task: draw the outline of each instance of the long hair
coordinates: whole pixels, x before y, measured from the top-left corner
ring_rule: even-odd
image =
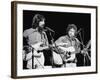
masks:
[[[75,36],[77,32],[77,26],[74,24],[68,24],[68,26],[66,30],[67,36],[69,31],[69,30],[73,28],[75,31]]]
[[[39,14],[35,14],[34,18],[33,16],[32,24],[32,28],[37,28],[39,26],[39,22],[46,19],[45,18],[44,16]]]

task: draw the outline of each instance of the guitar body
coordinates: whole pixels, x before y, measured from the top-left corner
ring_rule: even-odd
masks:
[[[40,46],[42,43],[43,42],[40,42],[36,44],[31,46],[34,48],[33,54],[34,58],[34,62],[33,60],[34,64],[34,68],[44,68],[44,64],[45,60],[43,52],[38,52],[39,49],[40,51]],[[44,47],[43,49],[45,49]],[[41,48],[41,50],[42,50],[42,49]]]
[[[34,56],[34,67],[37,68],[44,68],[44,62],[45,60],[43,52],[39,52],[39,53],[36,51],[35,50],[34,54],[40,54],[42,56]]]
[[[62,65],[63,63],[63,61],[61,55],[53,51],[53,60],[54,64],[58,65]]]
[[[72,46],[68,47],[58,46],[59,52],[59,53],[53,51],[53,56],[54,64],[61,65],[63,64],[63,61],[67,61],[67,60],[75,58],[75,54],[72,54],[75,52],[75,48]],[[68,55],[68,52],[72,53],[70,54],[72,55]],[[64,45],[65,45],[65,44],[64,43]]]

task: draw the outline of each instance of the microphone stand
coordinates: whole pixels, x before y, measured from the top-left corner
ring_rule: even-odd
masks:
[[[55,48],[59,51],[58,52],[60,51],[57,49],[57,45],[55,44],[54,39],[51,33],[51,31],[49,31],[50,33],[51,39],[51,43],[54,44]],[[53,60],[54,62],[53,55],[53,49],[51,47],[52,55],[52,69],[54,66]],[[55,36],[55,32],[53,32],[54,34]],[[63,59],[62,56],[61,58]],[[60,56],[61,56],[61,55],[60,54]]]
[[[50,30],[51,41],[52,45],[53,43],[54,45],[57,50],[57,51],[61,57],[63,61],[63,57],[62,57],[58,48],[54,41],[54,39],[51,33],[51,32]],[[53,60],[54,62],[53,55],[53,49],[51,49],[52,51],[52,67],[54,67]],[[64,66],[65,67],[66,67],[65,63]],[[54,34],[55,36],[55,33]]]
[[[34,53],[34,48],[32,48],[32,69],[34,69],[34,65],[33,67],[34,63],[34,58],[33,53],[34,55],[33,51]]]
[[[85,67],[86,59],[87,59],[86,56],[86,54],[90,61],[90,58],[87,52],[84,54],[83,53],[84,57],[84,65]],[[80,31],[79,34],[81,41],[80,43],[83,47],[83,49],[86,47],[83,43],[82,37]]]
[[[51,49],[52,53],[51,55],[52,55],[51,61],[52,67],[54,67],[53,60],[54,62],[53,57],[53,49]],[[48,32],[50,32],[51,40],[51,44],[54,44],[54,39],[51,33],[51,31]],[[55,36],[55,33],[54,34]]]
[[[85,48],[85,44],[84,46],[82,38],[80,31],[79,34],[81,40],[80,44],[83,46],[83,50]],[[83,63],[85,67],[85,60],[86,62],[85,58],[85,54],[84,56],[84,60],[83,58],[84,62]]]

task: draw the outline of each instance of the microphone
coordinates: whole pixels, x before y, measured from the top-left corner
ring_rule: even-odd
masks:
[[[55,31],[48,27],[45,27],[46,29],[52,32],[56,32]]]

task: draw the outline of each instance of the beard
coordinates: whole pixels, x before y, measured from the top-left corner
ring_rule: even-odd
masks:
[[[44,25],[42,25],[38,27],[39,32],[42,32],[44,29]]]

